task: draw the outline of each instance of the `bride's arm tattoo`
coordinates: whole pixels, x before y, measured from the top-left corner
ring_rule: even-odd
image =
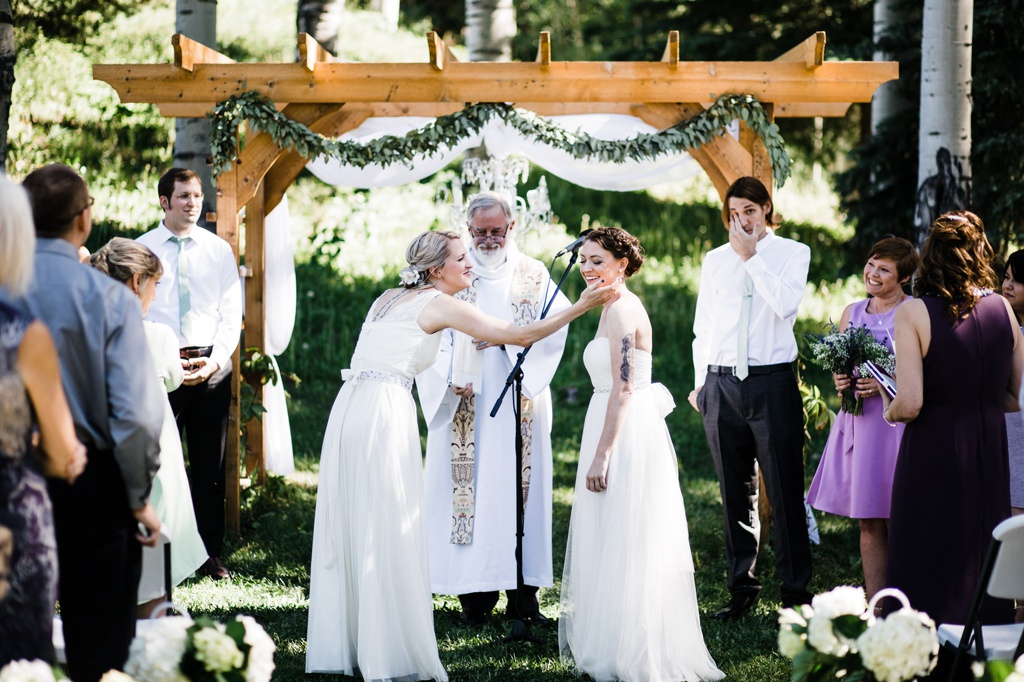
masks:
[[[625,335],[622,339],[621,356],[622,354],[622,363],[620,369],[620,378],[623,383],[628,386],[631,384],[631,380],[633,373],[635,341],[635,331]]]

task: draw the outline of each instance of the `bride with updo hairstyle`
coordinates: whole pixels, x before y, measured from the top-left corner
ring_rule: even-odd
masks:
[[[407,267],[400,272],[401,286],[384,291],[369,309],[328,422],[321,455],[313,540],[307,643],[306,671],[361,675],[364,680],[448,680],[437,651],[426,550],[422,456],[415,404],[411,392],[414,376],[435,363],[443,330],[449,327],[491,344],[530,345],[554,332],[588,310],[615,298],[616,288],[595,279],[573,306],[530,324],[519,326],[487,315],[453,295],[469,286],[472,266],[461,238],[453,232],[429,231],[416,236],[406,250]]]
[[[595,338],[586,347],[583,358],[594,388],[583,429],[562,583],[559,640],[561,658],[596,680],[717,680],[723,677],[707,650],[701,630],[684,503],[678,480],[677,458],[664,418],[675,406],[671,395],[661,383],[651,383],[653,339],[652,324],[640,298],[628,289],[629,278],[640,270],[646,256],[637,238],[621,228],[599,228],[589,233],[580,249],[580,272],[588,286],[600,280],[615,282],[620,296],[604,304]]]
[[[172,585],[178,585],[195,572],[207,559],[206,549],[198,530],[178,431],[169,400],[164,400],[164,418],[160,438],[160,466],[155,478],[150,502],[160,519],[162,529],[170,534]],[[115,237],[89,257],[89,262],[94,267],[129,287],[138,296],[145,316],[156,295],[156,287],[163,273],[161,261],[148,247],[129,239]],[[184,381],[184,372],[179,355],[179,343],[175,332],[167,325],[143,321],[147,344],[155,366],[155,372],[166,392],[174,391]],[[143,547],[143,568],[138,594],[140,617],[148,617],[152,608],[165,600],[164,585],[164,548],[162,542],[155,547]]]

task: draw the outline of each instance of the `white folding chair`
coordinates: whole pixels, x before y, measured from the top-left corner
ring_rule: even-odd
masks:
[[[1005,520],[996,526],[969,613],[968,622],[964,625],[942,623],[937,631],[939,641],[944,647],[955,648],[955,656],[950,680],[955,680],[961,667],[974,660],[983,662],[990,659],[1003,660],[1015,660],[1024,654],[1024,624],[984,625],[980,624],[980,611],[986,594],[996,598],[1024,600],[1024,515],[1019,515]]]

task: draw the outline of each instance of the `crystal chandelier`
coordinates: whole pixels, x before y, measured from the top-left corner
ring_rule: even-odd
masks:
[[[529,164],[526,159],[518,157],[499,158],[468,158],[463,161],[461,177],[454,179],[450,188],[442,187],[435,196],[435,204],[450,229],[464,234],[468,229],[466,218],[466,209],[478,192],[496,192],[505,198],[513,209],[517,235],[521,237],[532,231],[551,224],[553,216],[545,176],[541,177],[537,187],[527,191],[525,199],[518,194],[517,186],[528,179]],[[476,186],[477,192],[463,194],[466,186]]]

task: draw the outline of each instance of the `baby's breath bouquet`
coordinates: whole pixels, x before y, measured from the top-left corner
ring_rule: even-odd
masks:
[[[851,324],[846,330],[840,331],[832,321],[826,325],[827,334],[804,334],[809,343],[812,362],[833,374],[843,374],[851,377],[851,386],[842,393],[841,409],[855,416],[862,414],[863,408],[862,399],[855,394],[855,383],[857,378],[869,376],[864,363],[870,360],[890,374],[895,374],[895,359],[892,349],[884,342],[877,341],[867,326],[856,327]]]
[[[840,586],[825,594],[815,596],[810,604],[779,611],[779,649],[782,654],[793,661],[792,682],[809,682],[827,679],[830,674],[849,682],[872,680],[879,682],[902,682],[928,674],[935,665],[939,647],[934,622],[925,614],[910,608],[904,595],[895,589],[882,590],[867,604],[862,588]],[[903,602],[903,608],[882,619],[874,619],[873,614],[874,603],[883,596],[892,596]]]
[[[139,682],[269,682],[274,668],[273,657],[275,646],[272,640],[255,620],[246,616],[240,616],[224,625],[205,617],[193,619],[186,616],[172,616],[152,620],[146,629],[140,632],[132,643],[125,672]]]

